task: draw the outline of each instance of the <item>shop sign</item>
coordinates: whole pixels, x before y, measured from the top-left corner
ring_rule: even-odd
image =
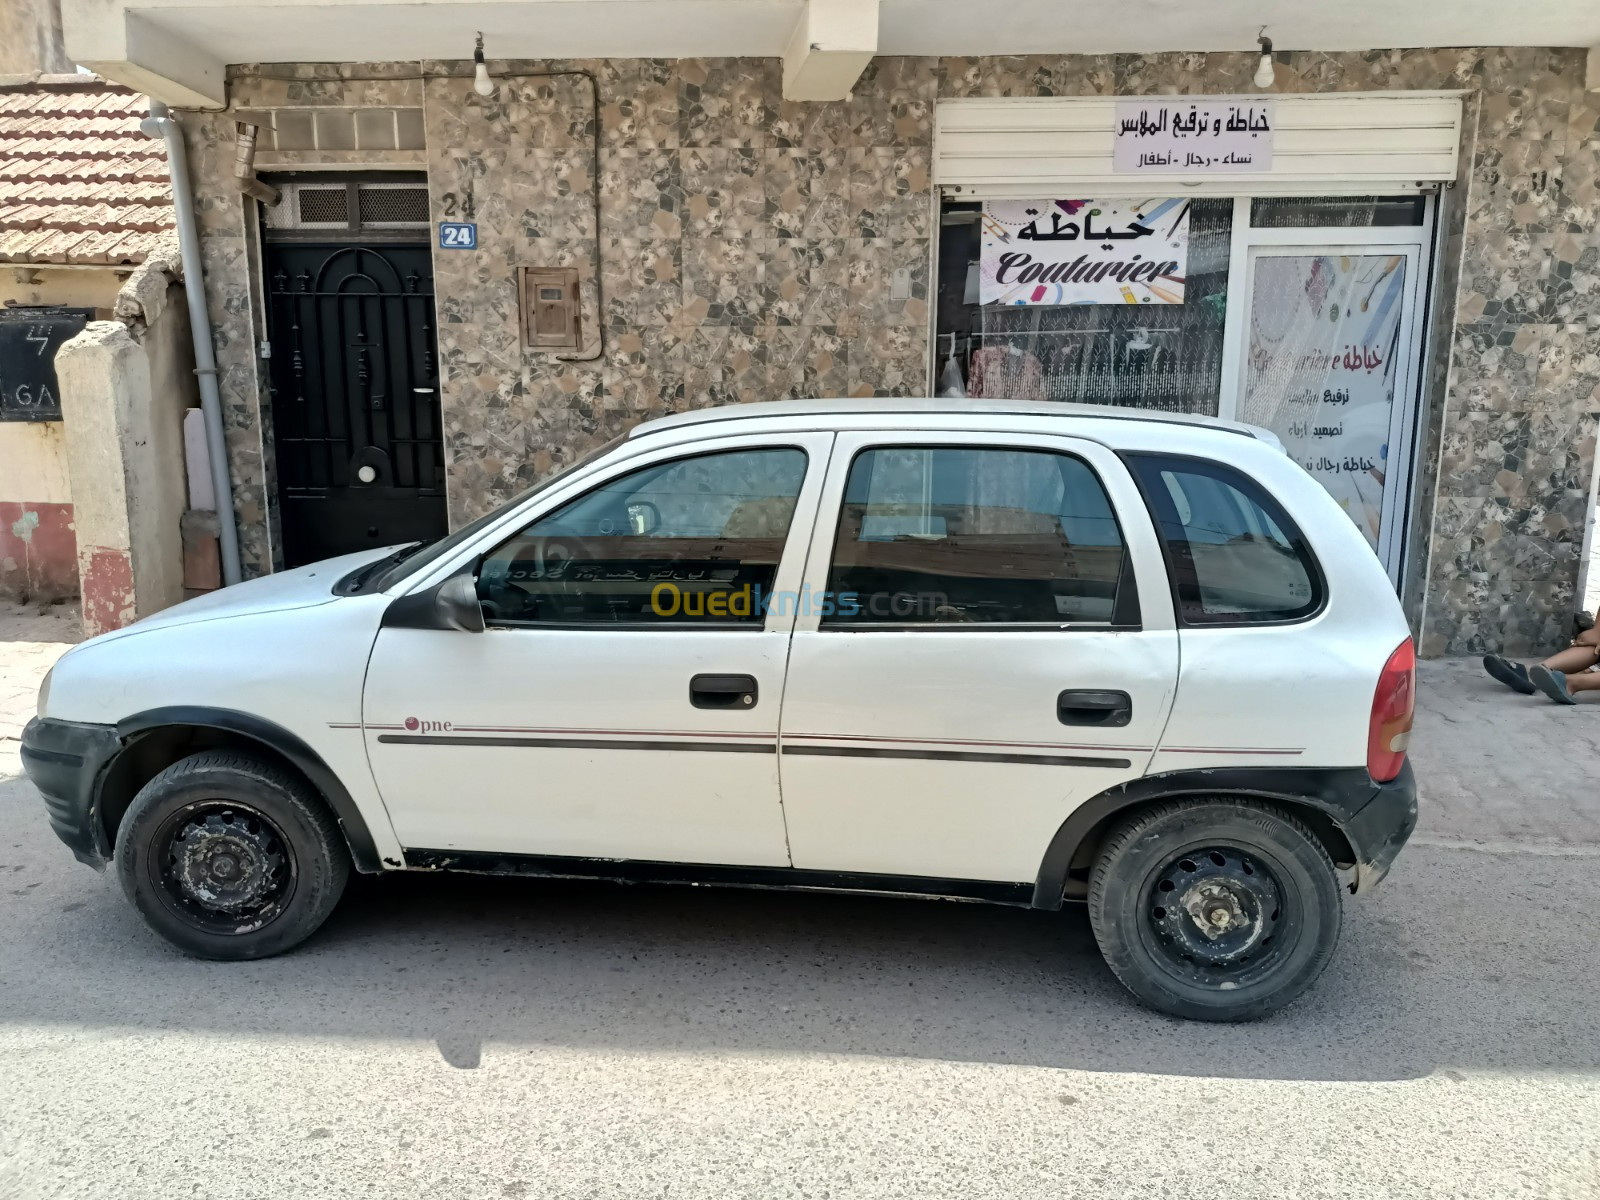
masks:
[[[0,309],[0,421],[44,421],[61,419],[60,394],[54,363],[56,352],[62,344],[82,331],[93,315],[93,309],[44,307],[30,308]]]
[[[1401,371],[1399,345],[1406,284],[1406,259],[1400,255],[1378,254],[1263,256],[1256,260],[1250,322],[1246,390],[1238,411],[1241,419],[1267,426],[1279,436],[1287,452],[1337,500],[1374,547],[1378,546],[1385,485],[1390,475],[1390,441],[1397,384]]]
[[[1271,99],[1244,97],[1209,97],[1199,100],[1118,99],[1115,110],[1113,170],[1118,173],[1197,174],[1268,172],[1272,167],[1276,107]]]
[[[980,303],[1016,305],[1125,304],[1183,304],[1189,229],[1189,202],[1181,198],[1141,200],[991,200],[984,203],[980,244]]]

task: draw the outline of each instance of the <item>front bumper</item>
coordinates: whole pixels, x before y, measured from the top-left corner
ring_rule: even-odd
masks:
[[[96,809],[102,773],[122,746],[115,727],[34,717],[24,729],[21,741],[21,758],[26,773],[43,796],[52,828],[79,861],[99,869],[109,860],[111,850],[99,826]]]
[[[1410,762],[1407,758],[1399,775],[1388,783],[1372,784],[1374,794],[1357,812],[1343,823],[1343,829],[1356,853],[1356,876],[1353,891],[1362,892],[1378,884],[1387,874],[1395,859],[1414,831],[1418,821],[1418,791]]]

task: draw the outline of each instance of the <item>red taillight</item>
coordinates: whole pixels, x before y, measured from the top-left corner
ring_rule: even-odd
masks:
[[[1370,715],[1367,763],[1369,773],[1376,782],[1388,782],[1397,777],[1403,767],[1413,721],[1415,696],[1415,655],[1412,641],[1408,637],[1390,656],[1383,669],[1375,691]]]

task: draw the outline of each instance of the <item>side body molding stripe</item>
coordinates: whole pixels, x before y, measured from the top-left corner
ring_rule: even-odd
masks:
[[[1084,767],[1128,768],[1131,760],[1117,758],[932,749],[814,745],[795,745],[786,743],[783,748],[783,755],[932,760],[940,761]]]
[[[465,747],[483,746],[544,749],[606,749],[628,751],[678,751],[752,753],[772,754],[776,752],[775,740],[764,742],[672,741],[668,740],[559,737],[414,735],[404,734],[380,734],[377,741],[384,744]]]
[[[681,741],[656,738],[597,736],[591,737],[506,735],[408,734],[381,733],[377,739],[381,744],[424,746],[472,747],[479,746],[544,749],[604,749],[624,751],[658,751],[773,754],[779,751],[775,741],[716,741],[686,733]],[[1131,765],[1128,759],[1111,757],[903,747],[830,745],[801,745],[785,742],[782,748],[783,755],[995,763],[1125,769]],[[727,738],[743,736],[731,734],[718,735]]]

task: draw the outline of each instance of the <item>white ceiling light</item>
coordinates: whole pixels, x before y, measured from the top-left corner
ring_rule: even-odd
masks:
[[[491,96],[495,88],[495,84],[488,71],[485,63],[483,35],[480,30],[477,34],[474,56],[474,79],[473,88],[478,95],[485,97]]]
[[[1263,89],[1271,87],[1275,81],[1275,72],[1272,41],[1264,35],[1265,25],[1258,34],[1258,42],[1261,48],[1258,65],[1253,78],[1255,86]]]

